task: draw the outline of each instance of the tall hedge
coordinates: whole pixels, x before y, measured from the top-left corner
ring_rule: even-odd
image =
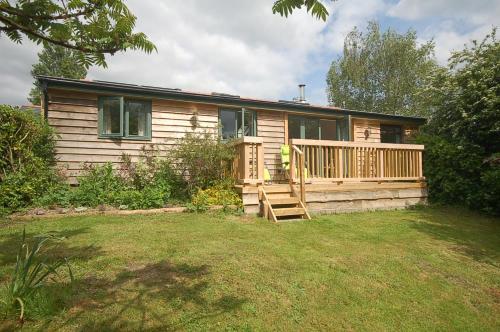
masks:
[[[53,168],[55,161],[55,144],[53,131],[39,116],[30,111],[25,111],[18,108],[6,105],[0,105],[0,212],[10,212],[28,206],[34,198],[45,192],[59,180]]]
[[[500,44],[496,38],[495,28],[482,42],[473,42],[471,46],[453,54],[447,68],[440,69],[434,74],[432,82],[427,91],[432,113],[419,141],[426,145],[425,160],[425,170],[428,180],[431,200],[449,204],[456,204],[493,214],[500,215]]]

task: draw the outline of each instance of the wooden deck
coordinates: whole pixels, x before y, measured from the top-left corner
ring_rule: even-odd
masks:
[[[289,171],[282,170],[284,177],[281,181],[264,181],[265,164],[262,160],[265,151],[260,137],[244,137],[235,143],[237,147],[237,157],[234,164],[235,175],[238,181],[237,189],[242,196],[246,213],[260,213],[274,221],[278,219],[268,196],[274,192],[286,193],[288,197],[294,197],[299,200],[290,212],[304,212],[299,215],[307,219],[310,210],[318,213],[399,208],[426,202],[427,192],[422,166],[423,145],[410,144],[395,144],[291,139],[289,143],[291,148]],[[301,206],[304,211],[297,211]]]

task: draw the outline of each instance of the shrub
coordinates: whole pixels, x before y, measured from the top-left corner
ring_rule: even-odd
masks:
[[[37,207],[47,207],[51,208],[60,207],[69,207],[73,204],[74,198],[74,190],[72,190],[68,184],[64,183],[60,183],[59,185],[54,186],[49,190],[40,196],[34,199],[33,205]]]
[[[38,197],[51,190],[51,189],[59,184],[61,180],[52,168],[39,158],[32,158],[30,162],[16,170],[8,172],[0,182],[0,205],[7,213],[19,210],[30,205]]]
[[[228,177],[230,173],[231,165],[235,155],[235,151],[233,146],[224,142],[219,139],[212,132],[197,133],[187,133],[183,139],[179,140],[169,153],[173,165],[176,165],[177,172],[186,180],[188,193],[191,195],[197,192],[198,189],[205,189]]]
[[[53,131],[47,123],[41,119],[41,117],[29,111],[23,111],[18,108],[5,105],[0,105],[0,143],[0,176],[0,180],[11,172],[19,170],[34,159],[42,160],[49,165],[53,165],[55,161],[55,144]]]
[[[32,112],[25,111],[6,105],[0,105],[0,211],[7,213],[15,211],[30,205],[34,199],[51,188],[58,185],[61,180],[52,166],[55,162],[55,144],[53,131],[46,122]]]
[[[79,178],[79,185],[74,192],[72,199],[73,205],[78,205],[94,207],[103,204],[109,204],[113,202],[116,193],[127,189],[127,187],[123,179],[115,173],[111,163],[108,163],[102,166],[87,164],[85,166],[85,175]]]
[[[129,161],[125,161],[125,166],[121,168],[119,172],[113,169],[112,164],[108,163],[102,166],[90,165],[85,166],[86,174],[79,179],[79,186],[66,197],[64,191],[61,194],[63,198],[69,197],[69,201],[74,205],[78,205],[95,207],[102,204],[114,206],[126,205],[130,209],[143,209],[163,207],[169,199],[171,194],[171,181],[172,176],[169,168],[167,164],[159,161],[155,158],[147,162],[140,160],[136,165]]]
[[[236,206],[238,208],[242,208],[242,203],[241,199],[238,194],[234,191],[233,182],[225,180],[227,181],[222,181],[206,189],[199,189],[195,195],[193,195],[191,203],[188,207],[190,210],[198,212],[206,210],[209,206],[220,205],[226,207],[232,205]]]
[[[500,51],[500,44],[496,37],[496,28],[480,42],[473,41],[471,46],[466,46],[463,50],[453,53],[449,60],[448,67],[437,70],[427,90],[431,113],[427,125],[423,128],[425,133],[419,140],[426,145],[424,170],[429,184],[429,198],[436,202],[458,204],[493,214],[500,214],[500,175],[498,157],[500,146],[499,134],[500,122],[499,101],[500,86],[497,81],[500,76],[500,66],[498,66],[498,55]]]
[[[166,187],[156,186],[147,187],[141,191],[134,189],[130,189],[119,191],[113,194],[109,204],[117,206],[125,205],[130,209],[141,209],[158,208],[163,207],[168,200],[170,196],[170,188]]]
[[[182,200],[186,198],[186,183],[180,174],[177,173],[170,160],[160,157],[160,151],[153,145],[142,147],[139,159],[136,163],[132,163],[130,156],[126,155],[122,155],[122,165],[120,169],[120,176],[131,186],[139,190],[150,187],[160,188],[165,192],[167,191],[172,192],[174,198]]]
[[[500,214],[500,208],[498,201],[500,194],[500,168],[495,158],[485,160],[482,148],[475,145],[465,143],[461,145],[451,143],[440,137],[436,136],[420,135],[418,142],[425,145],[424,158],[424,168],[429,190],[429,198],[431,202],[436,202],[455,205],[460,204],[492,214]]]

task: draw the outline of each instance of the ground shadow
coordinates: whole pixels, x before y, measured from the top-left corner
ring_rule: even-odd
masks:
[[[57,271],[57,275],[51,275],[43,286],[37,289],[37,293],[33,296],[26,300],[25,307],[26,314],[29,320],[32,315],[32,311],[37,311],[36,315],[43,317],[42,318],[55,316],[65,310],[68,298],[71,298],[74,290],[74,283],[71,282],[65,266],[61,266]],[[42,262],[49,264],[66,258],[71,267],[75,263],[85,262],[99,256],[103,255],[102,247],[91,244],[82,246],[74,245],[72,239],[77,236],[89,232],[88,227],[74,229],[55,232],[50,233],[63,240],[46,241],[36,258],[36,262]],[[0,287],[11,280],[11,274],[14,270],[22,239],[22,229],[17,232],[7,235],[3,235],[0,241],[0,266],[6,266],[5,273],[0,276]],[[32,248],[35,241],[34,237],[41,234],[28,231],[26,233],[26,243]],[[19,327],[17,320],[9,318],[1,323]]]
[[[410,224],[412,228],[429,235],[437,239],[452,243],[455,250],[470,257],[475,260],[495,266],[500,268],[500,219],[491,217],[487,217],[464,209],[449,208],[431,209],[420,209],[414,210],[415,217]]]
[[[62,258],[66,258],[70,260],[80,260],[85,261],[103,254],[101,248],[93,244],[84,246],[75,246],[71,245],[73,237],[89,232],[89,227],[83,227],[75,229],[53,232],[50,233],[65,240],[59,241],[49,241],[44,244],[40,255],[48,258],[48,262],[57,260]],[[19,248],[22,238],[22,229],[17,233],[2,236],[0,243],[0,266],[4,265],[15,264]],[[37,233],[26,231],[26,238],[28,243],[32,244],[34,236],[41,235]]]
[[[114,331],[123,330],[177,330],[190,323],[236,310],[246,301],[245,299],[226,295],[216,299],[208,298],[204,293],[209,286],[207,279],[210,268],[206,265],[196,266],[184,264],[175,265],[164,260],[157,263],[140,266],[130,267],[117,274],[113,280],[88,277],[79,281],[79,288],[83,291],[74,300],[73,307],[69,309],[70,316],[63,325],[70,326],[77,322],[81,331],[96,330]],[[181,322],[174,321],[157,306],[168,307],[176,311],[186,309]],[[109,306],[114,306],[111,315],[91,315],[97,319],[90,321],[83,317],[87,311],[98,312]]]

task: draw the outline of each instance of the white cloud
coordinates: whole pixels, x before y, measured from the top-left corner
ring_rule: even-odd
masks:
[[[373,0],[341,0],[333,4],[332,16],[331,19],[332,23],[329,27],[325,39],[330,49],[335,52],[341,52],[343,48],[344,39],[349,32],[356,26],[364,29],[368,21],[376,18],[378,14],[383,13],[387,8],[385,1]]]
[[[398,3],[389,8],[388,15],[394,17],[405,20],[418,21],[430,21],[419,35],[422,40],[427,40],[434,39],[436,47],[435,48],[436,58],[440,64],[446,64],[449,57],[452,51],[463,49],[464,45],[475,39],[482,39],[487,33],[491,31],[492,27],[500,25],[500,2],[496,0],[477,0],[473,1],[467,0],[400,0]]]
[[[95,68],[88,75],[93,78],[182,88],[187,90],[220,91],[262,98],[276,98],[296,85],[300,76],[306,72],[308,55],[319,49],[322,38],[320,33],[326,24],[312,18],[304,12],[298,12],[287,19],[272,14],[270,1],[264,0],[245,2],[237,2],[227,0],[218,2],[182,1],[173,1],[159,5],[148,2],[130,1],[129,6],[138,17],[137,29],[145,32],[158,47],[158,53],[147,55],[137,52],[131,52],[115,56],[108,60],[109,69]]]
[[[391,7],[388,12],[388,15],[403,19],[414,20],[423,19],[434,16],[451,18],[455,19],[462,19],[474,24],[482,24],[485,22],[490,22],[496,20],[500,17],[500,3],[495,0],[407,0],[400,0],[397,4]]]
[[[35,62],[37,57],[38,46],[26,40],[21,44],[15,44],[3,36],[0,36],[0,78],[2,83],[0,85],[0,104],[30,104],[27,100],[28,93],[32,86],[33,79],[30,73],[31,69],[31,64]]]
[[[107,57],[108,68],[91,68],[88,78],[169,87],[177,87],[187,90],[228,92],[252,97],[277,99],[290,98],[296,95],[296,83],[308,83],[309,98],[312,103],[326,103],[325,78],[330,62],[342,49],[345,36],[354,26],[365,27],[368,20],[377,19],[383,22],[386,16],[397,17],[410,26],[430,18],[443,17],[438,24],[431,22],[418,34],[424,39],[435,38],[437,56],[442,62],[448,55],[450,49],[458,49],[471,38],[481,38],[499,18],[499,1],[464,1],[439,0],[431,1],[402,0],[395,4],[380,0],[340,0],[335,2],[325,1],[331,14],[326,23],[312,18],[305,10],[297,11],[286,19],[271,13],[272,0],[237,1],[231,0],[206,1],[190,0],[148,1],[132,0],[126,2],[137,17],[137,31],[144,31],[158,47],[158,53],[127,52]],[[39,47],[27,41],[22,45],[17,45],[0,35],[0,76],[5,84],[0,85],[0,103],[24,104],[33,80],[30,75],[31,64],[35,62]],[[461,27],[461,22],[468,23]]]
[[[446,64],[448,59],[450,56],[452,51],[457,51],[463,49],[465,44],[469,44],[473,40],[481,40],[490,32],[493,26],[483,25],[473,30],[463,34],[461,34],[451,28],[445,28],[445,27],[432,35],[434,37],[435,45],[435,53],[437,61],[442,65]],[[431,36],[431,31],[427,33]]]

